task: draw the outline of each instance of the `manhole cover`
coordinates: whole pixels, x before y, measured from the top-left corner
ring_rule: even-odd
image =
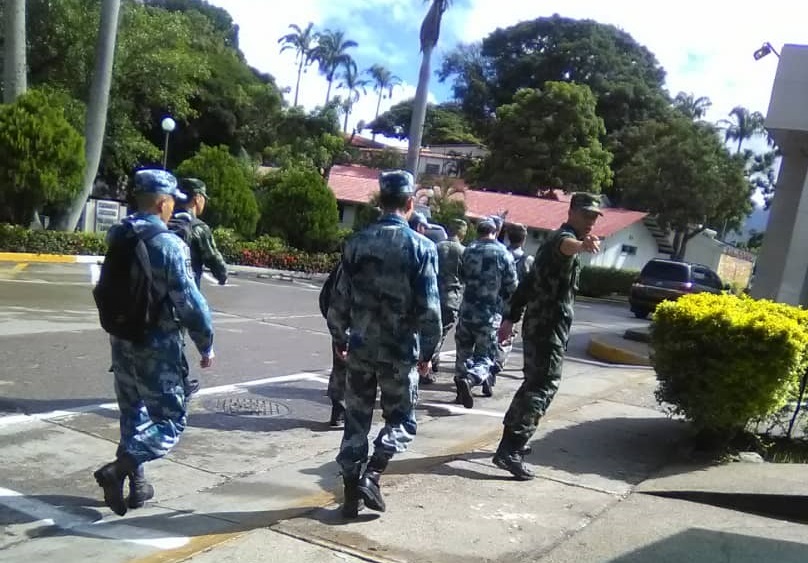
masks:
[[[266,399],[247,396],[239,396],[237,397],[228,397],[216,399],[210,407],[217,413],[233,416],[249,417],[256,418],[265,418],[283,416],[289,413],[289,409],[286,405]]]

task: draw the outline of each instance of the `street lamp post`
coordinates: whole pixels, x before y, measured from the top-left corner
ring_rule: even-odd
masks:
[[[165,139],[163,159],[163,168],[166,169],[167,167],[167,160],[169,137],[171,133],[176,127],[176,122],[170,117],[165,117],[161,123],[161,127],[165,134]]]

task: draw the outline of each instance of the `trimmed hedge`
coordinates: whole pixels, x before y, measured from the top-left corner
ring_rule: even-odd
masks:
[[[263,236],[254,241],[244,241],[231,229],[218,228],[214,230],[214,236],[218,247],[227,263],[313,273],[329,273],[339,258],[339,253],[309,253],[288,247],[280,238]],[[103,235],[94,233],[66,232],[43,230],[30,230],[23,227],[5,224],[0,224],[0,252],[18,252],[44,254],[90,255],[105,255],[106,245]]]
[[[683,415],[699,429],[731,436],[740,431],[753,419],[766,417],[776,412],[796,395],[800,380],[808,365],[808,311],[786,305],[727,294],[699,293],[664,302],[657,307],[651,328],[652,361],[660,384],[655,396],[660,403],[667,403],[674,414]]]
[[[77,232],[75,233],[45,230],[30,230],[24,227],[6,224],[0,224],[0,251],[45,254],[83,255],[103,255],[106,251],[106,245],[103,234]]]
[[[625,270],[610,268],[591,266],[586,266],[582,268],[579,283],[578,294],[590,297],[601,297],[615,294],[624,296],[628,296],[630,292],[631,286],[638,277],[639,272],[635,270]]]

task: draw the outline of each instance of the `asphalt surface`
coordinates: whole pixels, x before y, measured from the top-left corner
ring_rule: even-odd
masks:
[[[0,262],[0,414],[29,414],[84,407],[114,401],[107,335],[100,329],[90,291],[95,267],[90,265],[33,264],[23,267]],[[330,339],[317,305],[319,287],[313,283],[264,280],[242,277],[232,277],[228,286],[220,287],[206,280],[203,289],[214,312],[216,362],[212,369],[193,373],[208,388],[305,372],[324,373],[330,366]],[[625,305],[583,302],[577,305],[575,325],[568,352],[568,357],[585,359],[589,334],[606,330],[622,331],[648,324],[632,317]],[[312,401],[322,409],[319,418],[326,416],[327,400],[319,391],[303,398],[279,385],[275,399],[284,400],[291,409],[299,410],[301,401],[308,411]],[[511,362],[520,363],[520,342],[516,342]],[[199,355],[189,343],[189,361],[194,365]],[[451,380],[448,371],[443,378],[448,384]],[[453,348],[450,336],[446,351]]]

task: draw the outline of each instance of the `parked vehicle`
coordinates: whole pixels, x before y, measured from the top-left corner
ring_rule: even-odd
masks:
[[[637,318],[646,318],[656,307],[659,303],[665,300],[674,300],[685,294],[703,292],[719,293],[729,288],[729,284],[724,284],[718,275],[707,266],[687,262],[661,259],[652,259],[643,267],[638,278],[632,286],[629,298],[630,308]]]

